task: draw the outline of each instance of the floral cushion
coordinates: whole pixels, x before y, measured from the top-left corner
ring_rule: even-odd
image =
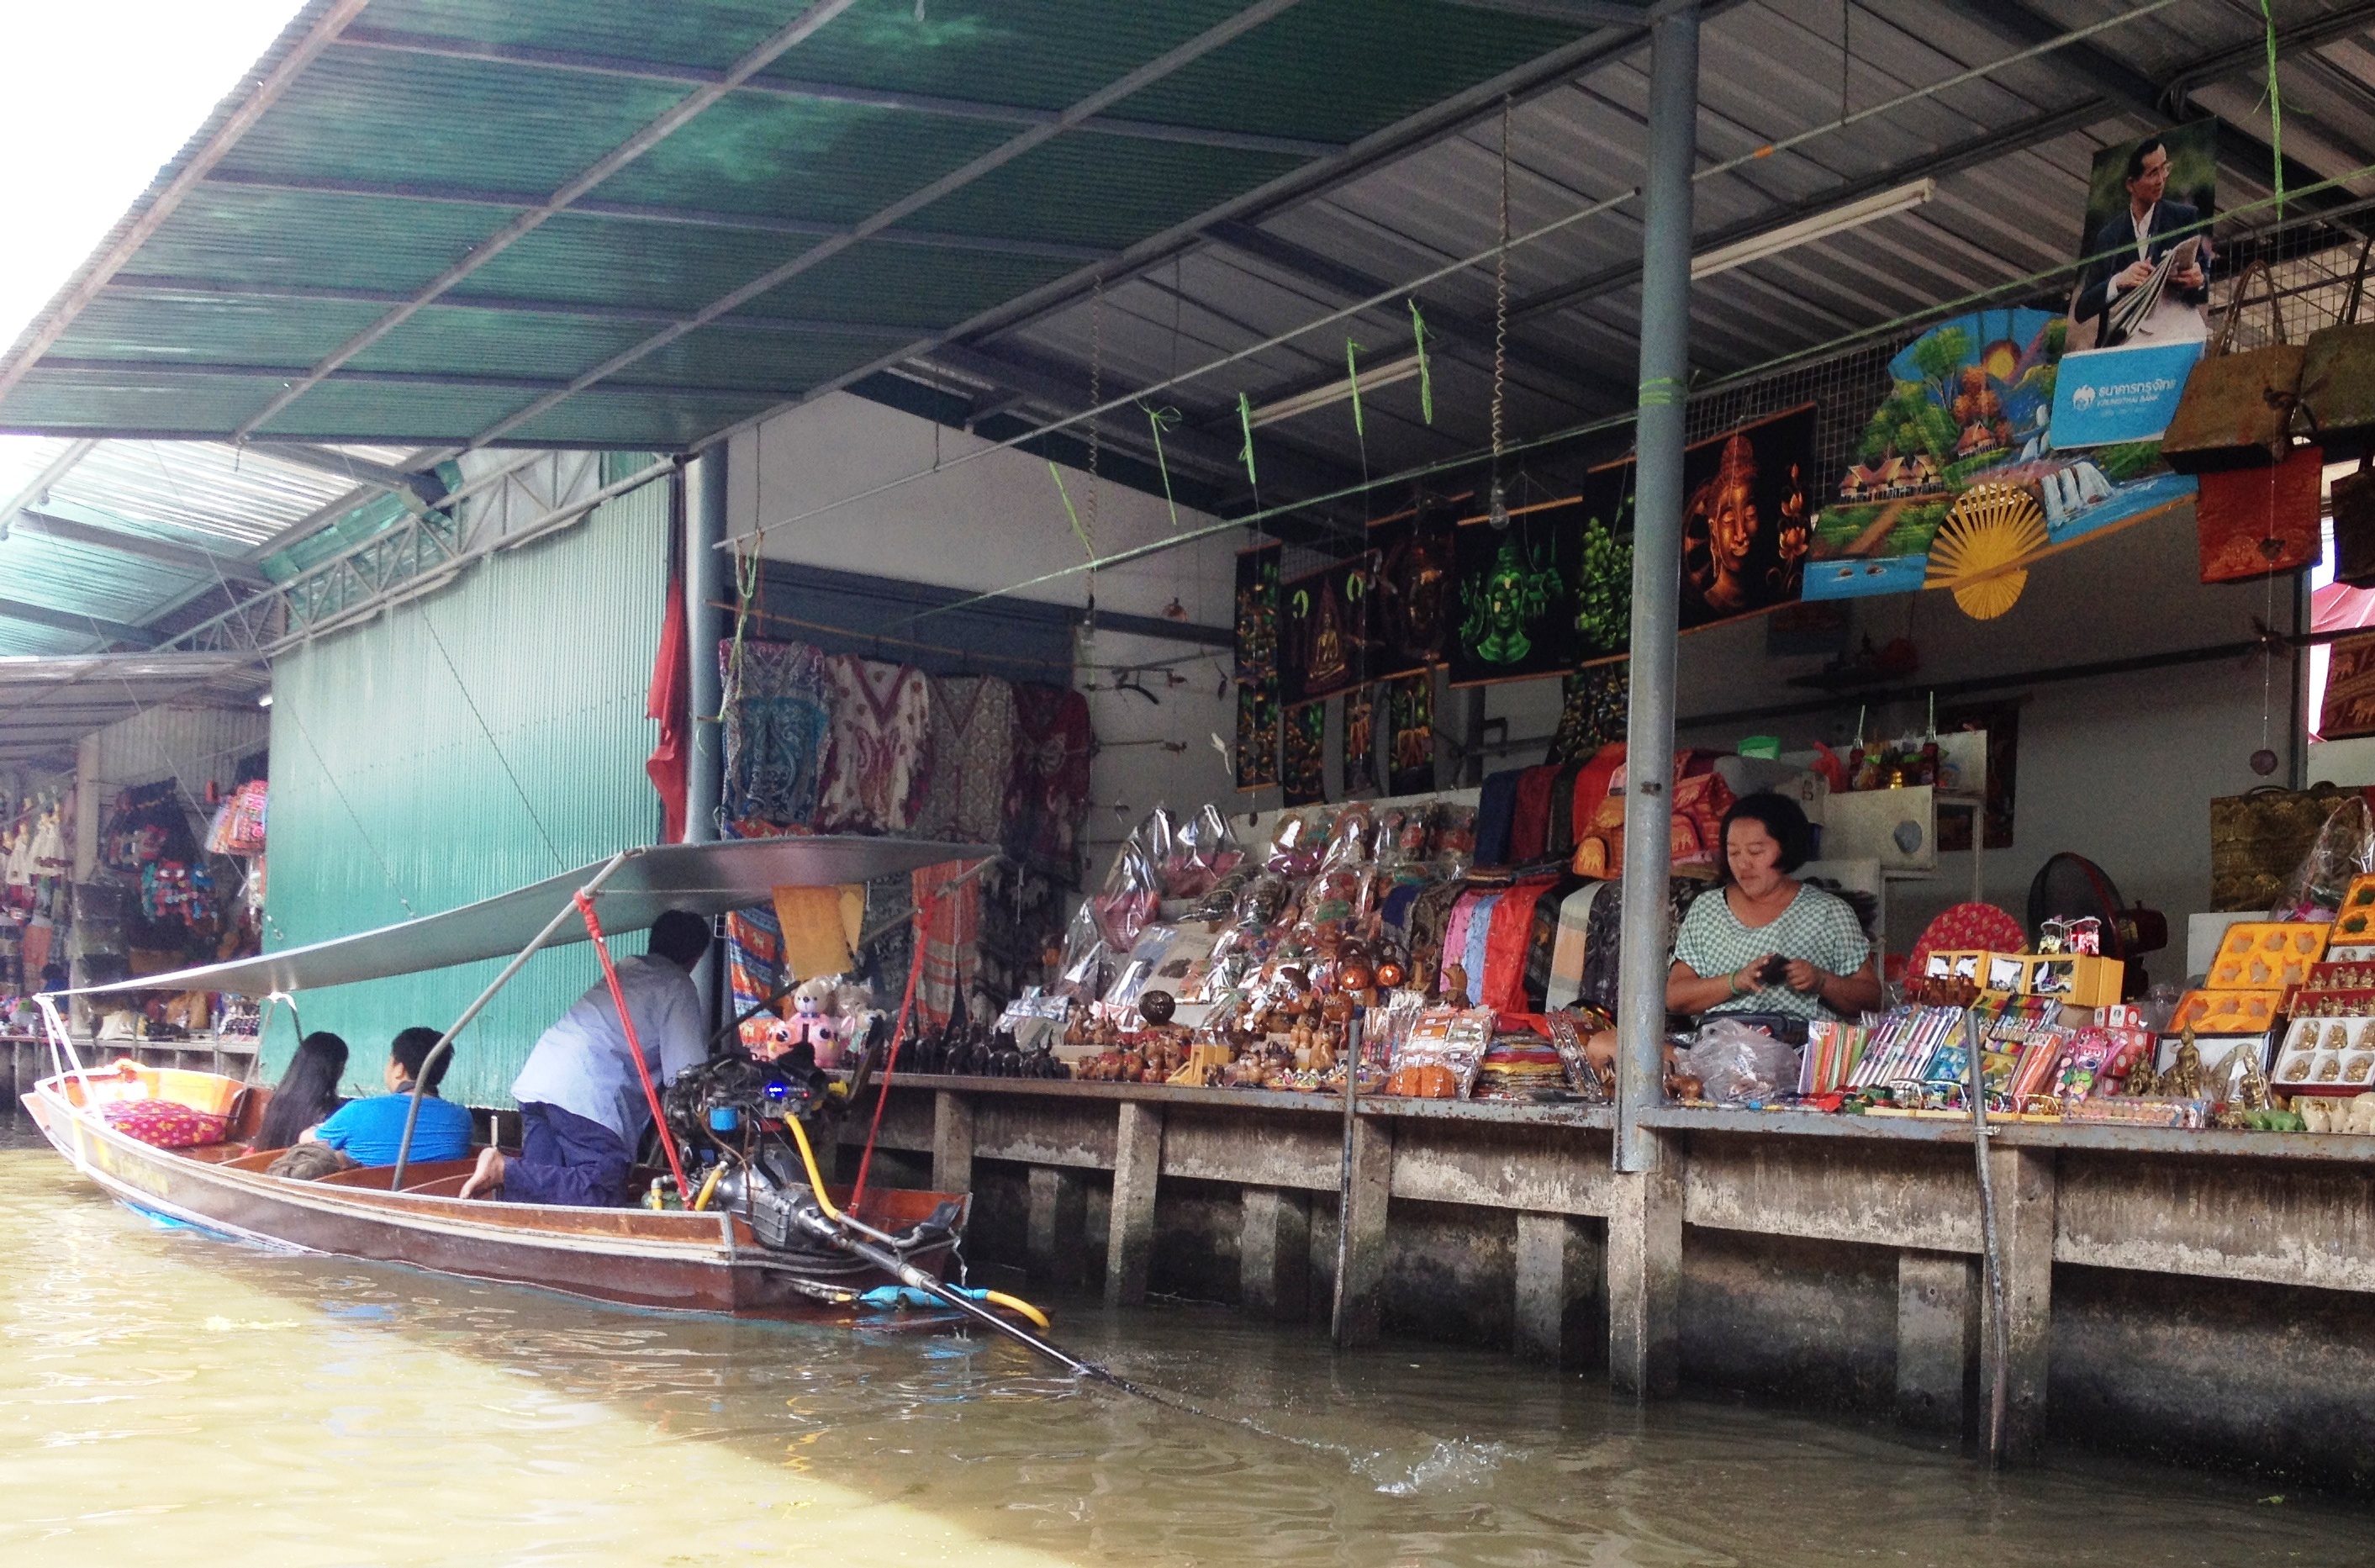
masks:
[[[138,1140],[160,1148],[185,1148],[225,1141],[229,1120],[226,1116],[200,1112],[187,1105],[162,1100],[123,1101],[105,1105],[100,1112],[109,1127]]]

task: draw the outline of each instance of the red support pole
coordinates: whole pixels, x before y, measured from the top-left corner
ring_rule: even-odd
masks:
[[[631,1055],[682,1201],[689,1206],[692,1200],[692,1190],[688,1185],[676,1144],[668,1126],[656,1090],[642,1053],[636,1030],[590,897],[582,890],[573,896],[593,942],[629,1044]]]
[[[850,1214],[857,1215],[865,1188],[898,1052],[907,1026],[919,986],[929,925],[928,917],[916,935],[914,959],[906,990],[886,1060],[876,1107],[847,1209]]]

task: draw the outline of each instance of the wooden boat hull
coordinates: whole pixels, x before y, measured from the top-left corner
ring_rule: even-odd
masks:
[[[207,1230],[261,1244],[417,1267],[475,1279],[526,1285],[634,1307],[710,1313],[850,1317],[850,1297],[892,1279],[848,1254],[774,1254],[761,1246],[746,1220],[733,1214],[528,1205],[459,1199],[454,1196],[469,1168],[464,1161],[416,1167],[402,1192],[387,1191],[385,1169],[356,1171],[316,1182],[265,1175],[266,1155],[237,1157],[236,1146],[167,1150],[131,1138],[78,1104],[80,1085],[53,1077],[39,1082],[23,1101],[47,1139],[77,1170],[122,1202]],[[970,1197],[892,1189],[869,1197],[860,1217],[886,1230],[903,1231],[950,1200],[962,1205],[955,1231],[961,1236]],[[939,1278],[954,1253],[954,1241],[911,1254],[915,1266]]]

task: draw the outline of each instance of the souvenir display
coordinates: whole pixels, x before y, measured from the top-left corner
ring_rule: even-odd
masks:
[[[1445,661],[1454,604],[1453,514],[1451,507],[1422,498],[1408,515],[1370,525],[1368,538],[1375,572],[1372,608],[1374,640],[1371,676],[1395,678],[1430,669]]]
[[[1561,715],[1545,760],[1553,765],[1587,760],[1605,747],[1625,741],[1629,704],[1629,665],[1623,663],[1601,663],[1563,676]]]
[[[1456,687],[1557,674],[1576,662],[1574,590],[1577,532],[1566,520],[1574,508],[1513,516],[1505,528],[1478,518],[1459,525],[1454,540],[1457,595],[1451,612],[1450,679]]]
[[[1816,517],[1802,592],[1811,600],[1910,592],[1929,585],[1954,589],[1967,614],[2000,614],[2018,595],[2019,562],[2038,548],[2062,545],[2165,510],[2189,499],[2196,489],[2192,477],[2170,472],[2154,441],[2137,441],[2090,448],[2056,441],[2056,373],[2070,345],[2071,317],[2026,308],[1982,311],[1928,327],[1889,362],[1892,389],[1871,417],[1858,454]],[[2035,513],[1989,504],[2005,500],[2005,486],[2031,499]],[[1950,563],[1937,550],[1943,535],[1957,559]]]
[[[1315,804],[1326,798],[1325,749],[1327,703],[1313,701],[1285,709],[1283,715],[1283,763],[1280,779],[1286,803],[1290,806]]]
[[[1279,573],[1283,547],[1273,544],[1241,552],[1237,557],[1235,598],[1235,677],[1238,690],[1235,760],[1236,787],[1243,792],[1275,787],[1279,778],[1280,712],[1279,690]]]
[[[1290,707],[1360,685],[1368,678],[1372,567],[1366,553],[1280,584],[1279,650],[1281,700]]]
[[[1397,678],[1386,687],[1389,755],[1388,785],[1390,796],[1423,794],[1435,786],[1434,676],[1424,672]]]
[[[1376,688],[1364,685],[1346,693],[1342,705],[1342,753],[1340,772],[1344,794],[1348,796],[1377,793],[1377,748]]]

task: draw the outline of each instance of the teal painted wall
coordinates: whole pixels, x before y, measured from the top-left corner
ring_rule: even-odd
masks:
[[[489,558],[445,588],[280,658],[274,667],[266,945],[274,949],[348,934],[462,905],[657,837],[661,810],[643,767],[657,732],[644,712],[665,602],[670,487],[659,481],[615,500],[556,536]],[[467,1104],[509,1105],[508,1087],[538,1036],[599,973],[588,943],[538,955],[461,1037],[443,1092]],[[299,998],[304,1028],[337,1031],[351,1046],[349,1080],[376,1089],[388,1042],[404,1026],[448,1026],[502,965],[490,962],[308,993]],[[266,1071],[278,1076],[295,1035],[276,1023],[266,1044]]]

